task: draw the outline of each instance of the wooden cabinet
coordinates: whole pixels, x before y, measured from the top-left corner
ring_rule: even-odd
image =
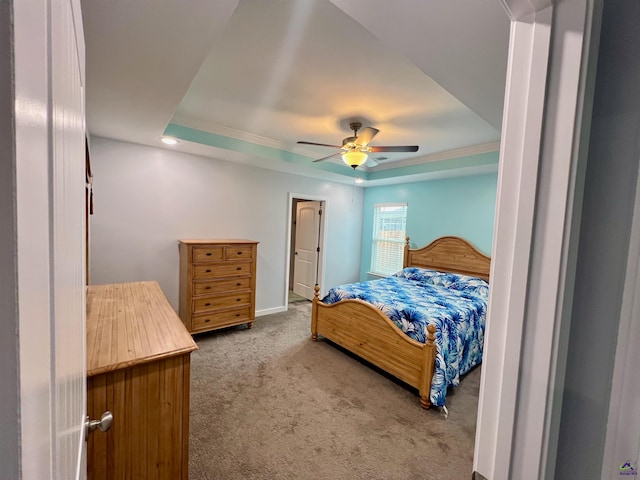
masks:
[[[99,418],[105,410],[112,411],[114,418],[111,429],[105,433],[95,432],[89,436],[87,448],[87,475],[89,480],[143,479],[156,480],[187,480],[188,471],[190,353],[198,348],[155,281],[134,283],[87,286],[87,410],[90,418]]]
[[[255,319],[255,298],[257,242],[250,240],[179,240],[180,270],[180,317],[190,333],[197,333],[245,323],[251,328]]]

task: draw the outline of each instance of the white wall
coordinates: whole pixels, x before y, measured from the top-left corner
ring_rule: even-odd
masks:
[[[627,260],[640,155],[640,60],[637,53],[640,48],[640,4],[635,0],[621,0],[614,2],[604,2],[591,133],[587,166],[573,310],[569,338],[567,364],[557,454],[556,478],[597,478],[601,470],[611,386]],[[616,466],[628,461],[635,461],[639,452],[627,444],[629,456],[616,459],[616,465],[604,478],[622,478]]]
[[[363,192],[361,188],[181,153],[177,151],[91,137],[91,159],[94,176],[95,212],[90,221],[90,283],[97,284],[150,280],[157,280],[174,307],[178,309],[178,238],[245,238],[259,241],[258,252],[256,306],[257,312],[282,307],[285,296],[287,230],[289,192],[327,197],[326,219],[327,237],[325,275],[325,287],[358,280],[363,203]]]

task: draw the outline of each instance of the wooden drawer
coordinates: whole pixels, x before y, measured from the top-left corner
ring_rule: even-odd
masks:
[[[231,295],[208,297],[199,297],[193,301],[193,313],[199,313],[221,308],[229,308],[246,304],[250,304],[251,300],[251,292],[244,292]]]
[[[252,263],[228,262],[224,263],[214,264],[209,265],[205,264],[193,266],[193,279],[202,279],[245,275],[252,274]]]
[[[226,247],[226,253],[225,260],[246,259],[251,259],[252,257],[253,247],[244,245],[232,246],[231,245]]]
[[[247,289],[251,287],[251,277],[245,277],[243,278],[236,278],[230,279],[199,282],[195,282],[193,285],[193,296],[206,295],[217,293],[226,292],[243,289]]]
[[[192,331],[208,330],[221,327],[250,322],[251,320],[251,307],[249,306],[212,314],[193,315],[192,320]]]
[[[194,246],[192,250],[192,256],[194,264],[195,263],[217,261],[225,260],[224,259],[225,250],[223,246],[215,245],[211,246]]]

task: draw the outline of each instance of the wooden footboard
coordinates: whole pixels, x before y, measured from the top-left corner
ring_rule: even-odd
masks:
[[[420,402],[425,409],[430,407],[430,392],[435,363],[436,347],[434,341],[436,328],[433,324],[428,326],[427,344],[423,344],[410,338],[404,333],[385,315],[375,307],[361,300],[344,300],[328,306],[319,300],[319,287],[316,285],[312,309],[311,335],[314,342],[321,335],[352,352],[419,390]]]

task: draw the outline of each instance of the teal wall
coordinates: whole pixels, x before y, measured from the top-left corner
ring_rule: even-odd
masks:
[[[373,210],[374,205],[380,203],[406,202],[408,206],[407,215],[407,234],[411,239],[411,247],[422,247],[440,236],[451,235],[458,236],[466,239],[484,253],[491,255],[497,183],[497,173],[452,178],[404,184],[366,188],[364,195],[363,226],[361,268],[361,280],[369,279],[366,273],[370,270]]]

